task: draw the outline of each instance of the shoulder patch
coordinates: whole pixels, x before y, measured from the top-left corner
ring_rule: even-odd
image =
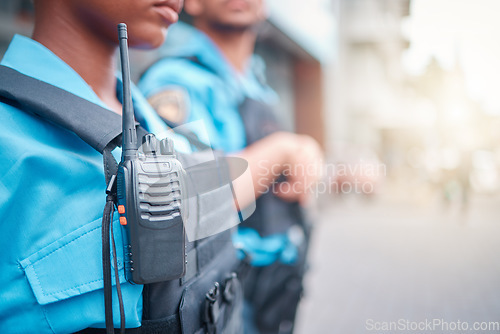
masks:
[[[187,93],[183,88],[178,87],[163,90],[149,97],[148,101],[158,114],[161,117],[175,123],[182,123],[188,118],[189,102],[189,98]]]

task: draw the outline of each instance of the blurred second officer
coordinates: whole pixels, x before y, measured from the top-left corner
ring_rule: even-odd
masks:
[[[255,26],[265,18],[262,0],[231,1],[215,0],[185,0],[185,11],[192,17],[195,28],[186,25],[174,27],[166,44],[166,57],[159,60],[143,75],[139,86],[161,117],[171,124],[202,120],[214,148],[232,152],[239,151],[262,139],[282,131],[273,111],[273,105],[279,100],[275,92],[266,84],[262,59],[253,54],[256,37]],[[272,191],[268,191],[257,199],[257,207],[255,213],[241,225],[233,240],[251,256],[252,268],[245,282],[246,314],[253,321],[247,322],[246,332],[275,333],[292,333],[296,309],[302,293],[302,286],[310,228],[299,202],[305,201],[304,191],[279,191],[288,187],[277,187]],[[311,137],[295,135],[296,146],[294,152],[304,165],[315,164],[321,155],[316,142]],[[291,181],[279,176],[277,185]]]

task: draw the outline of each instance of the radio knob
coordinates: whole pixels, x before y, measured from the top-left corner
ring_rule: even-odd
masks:
[[[174,153],[174,147],[173,140],[169,138],[164,138],[166,139],[161,140],[160,145],[160,151],[162,155],[173,155]]]
[[[156,154],[158,147],[157,149],[158,142],[154,134],[146,134],[143,138],[142,142],[143,142],[142,146],[144,154],[150,155],[151,154]]]

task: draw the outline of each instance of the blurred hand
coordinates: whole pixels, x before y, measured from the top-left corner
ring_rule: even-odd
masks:
[[[312,137],[305,135],[300,135],[289,133],[285,133],[286,138],[282,139],[286,145],[287,157],[282,174],[286,177],[286,181],[273,188],[276,195],[285,200],[290,201],[297,201],[303,205],[306,205],[310,199],[312,194],[311,188],[321,177],[323,158],[323,153],[318,143]]]
[[[264,193],[271,190],[278,196],[288,201],[297,201],[303,205],[307,204],[312,193],[309,188],[321,177],[323,154],[317,142],[309,136],[285,132],[276,132],[247,147],[236,155],[248,161],[251,177],[233,181],[233,187],[240,207],[244,207]],[[283,174],[287,179],[283,182],[276,183],[276,179]]]

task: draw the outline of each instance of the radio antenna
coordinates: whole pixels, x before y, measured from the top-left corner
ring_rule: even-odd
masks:
[[[130,86],[130,74],[128,50],[128,42],[127,27],[125,23],[120,23],[118,26],[118,30],[120,54],[122,73],[123,94],[122,109],[122,161],[131,159],[131,158],[136,156],[137,148],[137,138],[134,115],[131,95]]]

